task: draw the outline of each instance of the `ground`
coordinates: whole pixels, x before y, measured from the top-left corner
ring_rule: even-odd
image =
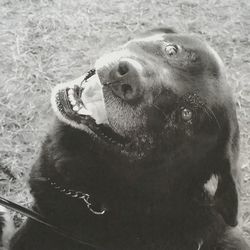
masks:
[[[228,80],[234,92],[241,132],[241,150],[239,166],[242,170],[241,210],[240,223],[245,235],[250,239],[250,81],[250,0],[244,0],[150,0],[132,0],[128,1],[118,0],[101,1],[92,0],[0,0],[0,159],[1,163],[0,174],[0,195],[25,206],[30,206],[31,200],[26,182],[30,169],[38,154],[42,140],[53,119],[50,104],[50,98],[51,88],[58,83],[76,78],[91,68],[97,58],[109,49],[126,41],[137,32],[160,26],[174,27],[177,31],[182,32],[196,33],[208,42],[221,56],[227,68]],[[16,224],[20,223],[22,219],[19,214],[15,215]]]

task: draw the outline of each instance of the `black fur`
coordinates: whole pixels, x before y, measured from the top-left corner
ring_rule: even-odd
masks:
[[[125,148],[121,148],[84,131],[73,128],[57,120],[43,144],[41,153],[31,172],[30,181],[31,192],[35,199],[34,208],[52,223],[71,232],[76,237],[107,249],[132,250],[149,249],[180,250],[221,250],[232,249],[245,250],[249,249],[242,238],[230,228],[236,224],[238,203],[235,180],[236,164],[238,149],[238,125],[231,95],[227,91],[217,59],[209,54],[209,50],[204,44],[194,40],[190,43],[189,37],[177,35],[170,30],[159,29],[155,33],[166,33],[167,41],[182,43],[184,47],[180,59],[170,56],[168,60],[151,45],[146,42],[133,42],[127,45],[137,58],[147,66],[148,60],[152,60],[151,68],[147,70],[146,85],[141,82],[144,96],[125,104],[124,100],[118,99],[108,87],[103,90],[111,126],[114,131],[127,139],[131,143]],[[11,250],[77,250],[90,248],[53,233],[45,227],[28,219],[24,226],[20,229],[11,241]],[[64,187],[89,193],[97,207],[105,207],[108,211],[104,216],[93,215],[84,202],[66,196],[55,190],[44,178],[51,178]],[[204,189],[204,185],[214,173],[220,180],[215,196],[211,196]],[[185,107],[193,112],[192,121],[185,121],[180,117]],[[138,105],[141,109],[140,118],[132,115]],[[116,121],[117,106],[123,107],[123,112]],[[132,117],[139,128],[129,128]],[[159,69],[164,68],[172,68],[168,76]],[[106,78],[101,68],[98,72],[100,79]],[[168,85],[170,81],[180,87],[177,92],[173,85]],[[154,88],[149,90],[144,87],[154,83]],[[150,100],[154,103],[149,105]]]

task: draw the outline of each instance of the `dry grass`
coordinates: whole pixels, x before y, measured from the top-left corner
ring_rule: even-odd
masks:
[[[228,69],[228,79],[234,90],[238,107],[238,113],[241,129],[241,153],[240,166],[243,172],[242,210],[241,223],[245,234],[250,238],[250,107],[250,88],[249,84],[250,72],[250,0],[244,0],[174,0],[133,0],[129,1],[115,0],[106,1],[90,0],[1,0],[0,5],[0,146],[0,158],[3,165],[0,174],[0,191],[2,195],[23,205],[28,206],[31,202],[25,182],[31,166],[37,156],[41,142],[50,123],[51,112],[49,100],[51,88],[57,83],[77,77],[89,69],[97,57],[101,55],[106,50],[125,41],[136,32],[159,26],[173,26],[179,31],[185,31],[197,33],[204,37],[219,53],[223,59]]]

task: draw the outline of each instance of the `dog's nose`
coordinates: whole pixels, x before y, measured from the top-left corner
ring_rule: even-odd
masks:
[[[118,65],[117,74],[118,79],[119,77],[123,77],[127,74],[129,73],[129,67],[130,67],[128,62],[126,61],[119,61]]]
[[[109,80],[110,86],[114,94],[125,100],[133,100],[137,98],[141,92],[140,74],[142,73],[141,70],[141,65],[136,61],[132,59],[126,58],[128,59],[120,59],[117,64],[111,70],[109,74]]]

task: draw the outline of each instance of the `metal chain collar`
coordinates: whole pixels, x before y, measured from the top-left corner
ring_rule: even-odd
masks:
[[[55,182],[48,178],[48,181],[53,188],[57,191],[65,195],[65,196],[80,200],[84,202],[89,210],[94,214],[97,215],[104,215],[107,211],[104,207],[104,209],[97,210],[93,208],[93,204],[90,201],[90,195],[81,191],[78,191],[66,188],[59,185]]]

